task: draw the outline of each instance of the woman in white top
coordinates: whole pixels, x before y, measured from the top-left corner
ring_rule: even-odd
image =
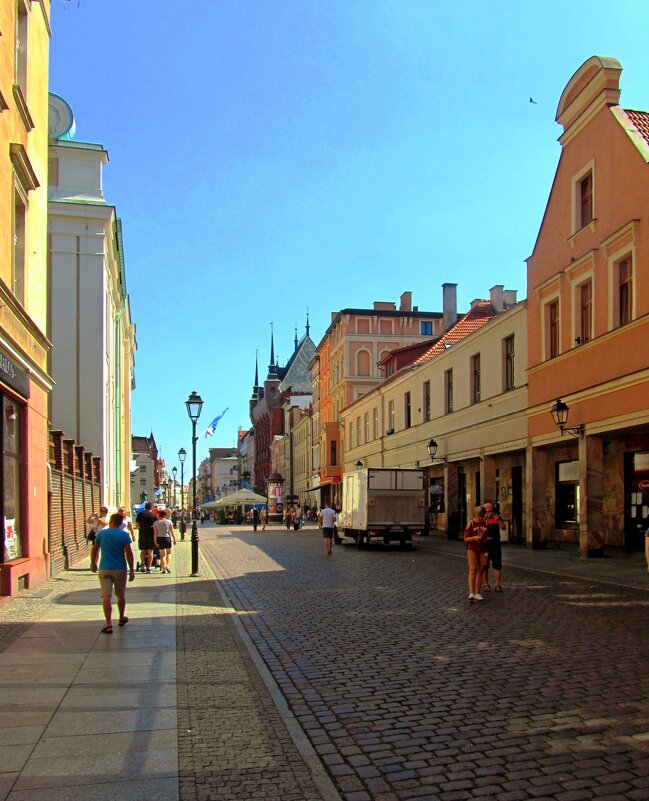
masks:
[[[118,509],[118,513],[123,517],[123,521],[120,527],[123,530],[128,532],[131,538],[131,541],[134,542],[135,538],[134,530],[132,520],[126,513],[126,508],[122,506]]]
[[[160,573],[171,573],[169,564],[172,546],[172,539],[175,546],[176,542],[175,533],[171,521],[167,519],[167,510],[160,510],[158,514],[158,520],[153,524],[154,542],[155,547],[158,549],[160,561]]]

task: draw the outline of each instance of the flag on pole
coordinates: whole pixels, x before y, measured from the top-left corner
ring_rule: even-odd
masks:
[[[203,432],[206,438],[214,435],[217,425],[220,420],[225,414],[228,410],[229,407],[226,407],[226,409],[212,421],[205,431]]]

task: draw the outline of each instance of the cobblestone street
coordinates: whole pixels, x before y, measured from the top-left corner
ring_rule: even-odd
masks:
[[[504,592],[487,594],[482,604],[467,605],[466,564],[458,555],[440,554],[421,546],[405,552],[396,549],[358,550],[346,544],[335,548],[332,558],[325,558],[320,533],[312,528],[296,533],[276,529],[265,532],[201,528],[201,549],[213,565],[227,595],[298,720],[346,801],[377,801],[489,799],[500,801],[547,798],[569,801],[649,798],[649,631],[646,625],[649,595],[643,590],[509,567],[505,548]],[[544,554],[533,554],[541,565]]]

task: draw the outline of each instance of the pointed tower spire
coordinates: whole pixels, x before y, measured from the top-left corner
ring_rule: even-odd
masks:
[[[294,342],[295,350],[297,350],[298,344],[297,325],[297,323],[295,323],[295,329]]]
[[[309,337],[310,326],[309,321],[309,313],[308,308],[307,306],[306,323],[306,336]]]
[[[275,360],[274,345],[274,339],[273,324],[271,321],[271,348],[269,370],[268,377],[277,377],[277,368]]]
[[[255,374],[253,392],[253,396],[257,396],[259,388],[258,369],[258,349],[256,349],[255,362]]]

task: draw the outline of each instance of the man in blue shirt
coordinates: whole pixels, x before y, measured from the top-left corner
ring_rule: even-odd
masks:
[[[106,624],[102,630],[103,633],[112,633],[112,594],[114,586],[119,613],[119,626],[123,626],[129,621],[125,614],[125,594],[128,566],[128,580],[133,581],[135,576],[133,552],[131,546],[131,538],[129,532],[120,528],[123,522],[123,516],[117,513],[110,516],[108,527],[101,530],[97,533],[91,552],[91,571],[99,574],[102,603]],[[99,566],[96,562],[100,554]]]

